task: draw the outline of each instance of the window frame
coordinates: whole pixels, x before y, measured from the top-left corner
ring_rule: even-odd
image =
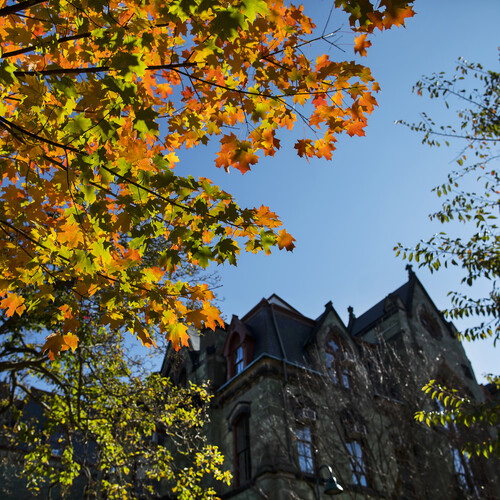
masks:
[[[370,483],[369,478],[367,460],[365,446],[363,440],[359,438],[349,438],[346,442],[346,447],[349,458],[349,464],[352,480],[352,485],[363,488],[368,488]]]
[[[297,422],[295,432],[296,448],[298,464],[298,467],[301,473],[307,475],[314,475],[316,470],[315,452],[313,432],[312,424],[301,422]]]

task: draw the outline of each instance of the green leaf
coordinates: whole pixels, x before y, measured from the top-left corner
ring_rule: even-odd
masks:
[[[135,54],[127,52],[119,52],[112,57],[111,62],[111,67],[117,71],[127,82],[131,81],[134,75],[139,76],[143,76],[146,70],[147,66],[137,53]]]
[[[67,133],[74,135],[79,135],[91,128],[93,122],[88,118],[86,118],[84,114],[81,113],[71,118],[64,128]]]
[[[158,118],[158,113],[151,108],[144,108],[139,110],[135,112],[134,129],[138,131],[143,138],[147,134],[158,135],[159,131],[159,127],[155,120]]]
[[[254,20],[256,16],[264,14],[268,12],[267,2],[263,0],[243,0],[244,9],[244,13],[245,17],[252,21]]]
[[[211,24],[210,31],[217,34],[222,40],[232,40],[237,36],[238,30],[244,28],[245,16],[235,7],[230,7],[230,8],[219,11]]]
[[[12,63],[5,59],[0,62],[0,83],[7,87],[17,82],[18,80],[14,73],[17,67]]]
[[[204,268],[206,268],[209,264],[214,258],[211,248],[207,246],[203,246],[193,254],[193,257],[197,260],[198,260],[200,266]]]

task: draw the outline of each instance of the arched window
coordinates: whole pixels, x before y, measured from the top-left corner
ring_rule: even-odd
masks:
[[[250,437],[249,413],[243,413],[237,417],[236,421],[233,424],[235,459],[235,481],[237,488],[251,480],[251,475]]]
[[[245,354],[245,349],[240,337],[238,334],[233,334],[232,336],[227,355],[228,365],[228,380],[240,374],[244,369],[246,365]]]
[[[462,435],[460,426],[456,424],[453,413],[448,406],[443,403],[438,395],[434,399],[434,406],[440,414],[448,414],[450,418],[443,423],[444,431],[449,443],[456,484],[463,494],[468,498],[480,498],[477,491],[478,477],[475,477],[474,470],[469,453],[463,453],[459,450],[462,448],[467,435]],[[436,376],[436,385],[442,392],[446,392],[448,388],[452,387],[459,391],[462,396],[471,397],[467,390],[449,367],[443,363],[440,368]]]
[[[347,356],[344,348],[336,336],[331,335],[327,337],[325,344],[325,348],[326,366],[329,374],[334,384],[346,388],[351,388],[351,378],[348,360],[349,356]]]

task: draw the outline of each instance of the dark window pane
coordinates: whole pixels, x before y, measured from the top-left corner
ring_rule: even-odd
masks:
[[[235,477],[237,487],[245,483],[251,479],[250,443],[249,424],[249,419],[248,415],[243,415],[236,423],[234,426],[235,450],[235,457],[236,461],[235,466],[236,472]]]

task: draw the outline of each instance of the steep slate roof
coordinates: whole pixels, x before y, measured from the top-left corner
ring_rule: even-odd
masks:
[[[260,355],[266,354],[295,363],[305,365],[303,346],[315,325],[315,321],[304,316],[274,294],[269,300],[264,299],[251,311],[245,316],[242,320],[254,339],[253,358],[257,359]]]
[[[353,336],[357,336],[368,327],[384,316],[386,312],[385,307],[387,297],[386,297],[360,316],[356,318],[350,328],[350,332]],[[411,280],[410,280],[389,295],[395,295],[400,298],[407,309],[409,309],[410,305],[412,284]]]

